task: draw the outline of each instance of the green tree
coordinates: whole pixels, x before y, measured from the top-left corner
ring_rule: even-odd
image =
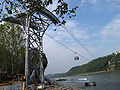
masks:
[[[2,65],[7,67],[6,68],[7,71],[10,72],[14,73],[17,72],[15,73],[21,72],[20,70],[24,65],[25,48],[24,45],[25,47],[24,42],[24,37],[23,39],[24,34],[23,29],[19,26],[14,24],[8,23],[4,23],[6,24],[0,25],[0,43],[1,41],[0,46],[1,52],[0,59],[2,63],[0,64],[4,64]],[[4,68],[5,68],[5,67],[2,67]]]
[[[39,50],[37,48],[33,48],[31,49],[32,53],[29,58],[31,58],[31,62],[32,62],[33,67],[36,66],[40,62],[40,55],[36,54],[39,53]],[[42,59],[43,59],[43,62],[42,62],[43,63],[44,72],[47,66],[48,63],[48,61],[46,56],[45,53],[42,53]],[[34,56],[35,54],[36,56]],[[34,57],[33,56],[34,56]]]
[[[44,72],[47,66],[48,62],[48,61],[46,56],[44,52],[42,56],[43,58],[43,64]]]
[[[10,73],[19,73],[24,74],[25,56],[25,47],[24,32],[22,28],[18,25],[13,24],[9,23],[4,23],[6,24],[1,24],[0,27],[0,70],[2,71],[6,71]],[[46,69],[48,63],[46,55],[43,52],[42,58],[43,56],[43,65],[45,71],[45,67]],[[39,56],[34,58],[32,59],[34,60],[32,60],[35,65],[39,62]]]
[[[53,4],[53,0],[3,0],[1,1],[0,2],[0,7],[1,7],[0,11],[0,15],[2,18],[5,17],[9,16],[13,16],[13,14],[23,13],[26,14],[30,13],[28,14],[33,14],[35,13],[37,15],[41,13],[38,11],[38,6],[41,10],[42,8],[46,8],[50,5]],[[71,18],[76,16],[75,12],[78,7],[79,6],[72,7],[74,8],[69,8],[69,5],[63,0],[57,0],[58,5],[53,11],[56,15],[57,16],[62,19],[59,20],[61,20],[61,24],[60,22],[59,25],[64,24],[66,23],[65,18],[66,17]]]

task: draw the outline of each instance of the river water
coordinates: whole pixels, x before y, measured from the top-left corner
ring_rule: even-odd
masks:
[[[93,75],[81,76],[67,77],[67,81],[62,81],[58,83],[60,83],[66,85],[68,85],[72,87],[78,88],[82,88],[86,90],[120,90],[120,72],[107,72],[105,73],[95,74]],[[90,81],[95,81],[96,82],[96,86],[85,86],[85,83],[86,79]]]

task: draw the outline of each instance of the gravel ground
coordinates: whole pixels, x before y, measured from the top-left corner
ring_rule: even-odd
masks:
[[[62,85],[56,85],[58,86],[54,85],[50,85],[52,86],[46,86],[44,90],[85,90],[83,89],[77,88],[73,88],[68,86]]]

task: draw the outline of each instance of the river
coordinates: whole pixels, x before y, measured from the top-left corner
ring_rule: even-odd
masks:
[[[84,76],[80,76],[66,77],[67,79],[67,81],[64,81],[58,82],[65,85],[68,85],[72,87],[78,88],[82,88],[86,90],[120,90],[120,72],[104,72],[106,73],[101,73],[97,74]],[[80,80],[84,78],[84,79],[88,78],[86,79],[90,81],[95,81],[96,82],[96,86],[85,86],[84,81],[86,80]]]

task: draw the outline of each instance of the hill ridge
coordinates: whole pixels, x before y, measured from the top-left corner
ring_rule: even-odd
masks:
[[[86,64],[84,64],[80,66],[76,66],[71,68],[65,75],[66,76],[80,74],[86,73],[97,72],[102,71],[106,71],[110,72],[111,71],[119,71],[120,69],[120,53],[116,54],[112,53],[114,54],[111,54],[107,56],[97,58],[91,61]]]

